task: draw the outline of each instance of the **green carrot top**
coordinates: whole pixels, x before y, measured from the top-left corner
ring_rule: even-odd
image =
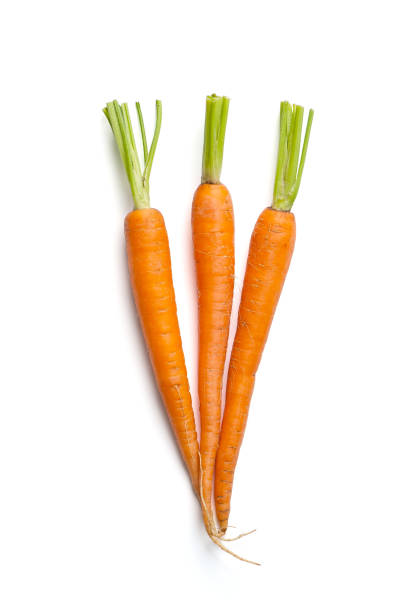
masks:
[[[153,160],[156,149],[161,126],[162,112],[162,103],[158,99],[156,102],[156,121],[154,133],[150,149],[148,149],[143,118],[140,105],[137,101],[136,107],[142,140],[143,148],[144,168],[142,172],[138,155],[131,121],[127,103],[120,104],[116,100],[109,102],[103,110],[111,126],[130,185],[134,203],[134,209],[150,208],[149,185],[149,179]]]
[[[205,122],[204,143],[202,165],[202,177],[201,182],[204,183],[218,184],[220,181],[220,177],[223,159],[223,155],[225,135],[229,104],[229,99],[226,97],[220,97],[214,94],[206,97],[206,113]]]
[[[296,198],[300,184],[306,157],[314,111],[310,109],[306,128],[302,150],[300,159],[301,138],[304,108],[297,105],[291,106],[290,102],[283,101],[280,107],[280,134],[278,155],[273,198],[272,208],[277,210],[290,211]]]

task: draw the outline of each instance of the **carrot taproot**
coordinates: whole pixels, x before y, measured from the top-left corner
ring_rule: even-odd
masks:
[[[193,201],[191,217],[198,295],[199,343],[198,368],[198,389],[201,430],[200,446],[202,497],[205,524],[208,530],[214,531],[212,504],[213,481],[216,452],[218,448],[221,420],[222,385],[227,347],[234,286],[234,221],[232,200],[228,190],[220,181],[225,133],[229,102],[228,98],[213,95],[206,98],[206,113],[201,185],[196,190]]]
[[[134,201],[134,210],[125,217],[125,236],[130,280],[142,329],[158,387],[182,456],[189,472],[194,490],[199,498],[199,451],[193,410],[178,320],[172,276],[168,237],[163,217],[159,211],[150,207],[149,178],[161,124],[161,101],[156,102],[156,126],[151,146],[148,150],[141,109],[137,102],[137,109],[143,145],[145,167],[142,172],[127,104],[121,105],[115,101],[107,104],[104,112],[112,128],[129,181]]]
[[[303,116],[303,107],[282,102],[280,114],[280,138],[273,201],[272,205],[261,213],[255,225],[251,239],[238,316],[237,327],[232,349],[228,373],[225,406],[215,470],[215,507],[221,534],[227,530],[234,474],[245,430],[256,375],[272,321],[289,267],[295,243],[295,219],[291,209],[298,192],[306,156],[313,115],[312,109],[309,114],[300,161],[301,136]]]

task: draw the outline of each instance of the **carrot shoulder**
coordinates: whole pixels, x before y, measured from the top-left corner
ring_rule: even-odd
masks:
[[[202,182],[194,194],[191,219],[198,294],[199,344],[198,369],[198,388],[201,429],[201,438],[200,442],[203,515],[207,529],[215,531],[212,516],[212,498],[215,461],[219,440],[221,417],[222,387],[234,286],[234,221],[232,200],[228,190],[220,181],[224,138],[229,100],[214,95],[207,97],[205,131],[202,172]]]
[[[298,166],[300,148],[303,107],[289,105],[286,101],[281,107],[280,141],[273,204],[260,214],[252,234],[238,316],[237,328],[233,344],[228,373],[225,407],[215,471],[215,502],[217,516],[221,532],[225,532],[227,528],[234,475],[240,448],[243,440],[256,375],[272,321],[290,264],[295,242],[295,219],[290,210],[298,191],[305,159],[313,114],[312,110],[309,116],[301,159]]]
[[[136,208],[125,217],[125,237],[130,279],[139,317],[158,387],[182,455],[190,475],[195,492],[199,495],[199,454],[195,423],[178,321],[175,297],[173,285],[168,237],[163,217],[159,211],[150,207],[149,190],[149,177],[161,123],[161,103],[157,101],[157,116],[156,127],[151,147],[148,151],[140,106],[136,105],[142,134],[145,167],[143,173],[139,161],[127,105],[119,105],[116,101],[108,104],[104,110],[111,126],[128,176]]]

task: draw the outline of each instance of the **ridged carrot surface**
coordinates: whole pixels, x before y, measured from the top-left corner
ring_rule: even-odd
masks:
[[[221,184],[202,184],[195,192],[192,208],[192,229],[198,293],[199,332],[198,387],[201,428],[200,450],[202,467],[202,489],[205,506],[210,517],[212,514],[212,491],[216,452],[218,447],[221,421],[221,409],[223,378],[229,331],[229,327],[234,285],[234,221],[232,201],[227,188]]]
[[[256,374],[289,266],[295,243],[295,221],[293,213],[274,210],[266,208],[258,219],[252,234],[238,317],[238,321],[229,366],[225,406],[219,448],[216,461],[215,498],[217,517],[222,531],[226,530],[230,509],[230,503],[234,473],[246,425]]]
[[[125,231],[127,255],[131,284],[143,332],[159,390],[182,455],[189,472],[194,489],[199,494],[199,467],[198,444],[191,398],[177,315],[177,310],[173,285],[168,237],[162,214],[157,209],[147,208],[130,212],[125,218]]]

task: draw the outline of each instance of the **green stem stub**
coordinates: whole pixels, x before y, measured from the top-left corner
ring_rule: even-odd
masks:
[[[206,111],[204,141],[202,168],[202,183],[219,184],[222,166],[225,135],[229,104],[229,99],[226,97],[219,97],[214,94],[206,97]]]
[[[149,179],[153,160],[157,144],[161,126],[162,112],[162,103],[158,99],[156,102],[156,124],[152,142],[149,151],[147,144],[142,113],[139,103],[136,104],[137,112],[143,144],[144,162],[144,168],[143,171],[139,159],[135,142],[134,134],[127,103],[120,104],[115,100],[107,104],[103,111],[111,126],[130,185],[134,202],[134,209],[150,208],[149,185]]]
[[[290,102],[282,102],[280,109],[280,137],[272,207],[273,209],[285,211],[290,211],[296,198],[300,184],[306,157],[314,111],[310,109],[300,158],[302,125],[304,112],[303,107],[296,105],[291,106]]]

